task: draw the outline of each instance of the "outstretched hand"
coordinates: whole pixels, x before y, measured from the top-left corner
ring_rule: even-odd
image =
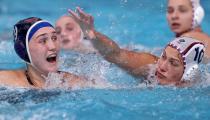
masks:
[[[76,12],[75,12],[70,9],[68,11],[75,20],[80,26],[85,36],[89,38],[87,39],[94,39],[95,37],[94,30],[95,32],[94,27],[94,20],[92,16],[88,14],[81,10],[81,8],[77,7],[76,10]]]

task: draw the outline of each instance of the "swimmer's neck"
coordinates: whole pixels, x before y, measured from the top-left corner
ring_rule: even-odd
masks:
[[[40,72],[30,65],[27,65],[27,70],[26,71],[28,75],[29,78],[27,79],[30,80],[30,81],[34,87],[39,88],[44,88],[45,84],[45,80],[46,81],[44,76],[42,76],[44,75],[40,73]]]
[[[176,36],[176,37],[180,37],[188,33],[193,32],[203,32],[200,26],[196,27],[194,29],[190,29],[185,31],[181,33],[177,33]]]
[[[200,26],[197,27],[192,30],[194,32],[203,32]]]

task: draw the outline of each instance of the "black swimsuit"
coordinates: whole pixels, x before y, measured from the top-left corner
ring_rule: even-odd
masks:
[[[30,85],[34,85],[30,78],[29,74],[28,76],[28,71],[26,69],[25,74],[27,79]]]

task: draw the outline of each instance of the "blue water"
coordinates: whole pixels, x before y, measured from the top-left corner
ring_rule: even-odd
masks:
[[[53,120],[62,119],[73,120],[99,120],[97,119],[105,120],[109,119],[114,120],[122,119],[123,120],[158,120],[177,120],[181,119],[188,120],[198,119],[207,120],[210,118],[209,109],[209,99],[210,95],[209,92],[210,88],[194,89],[176,89],[166,88],[144,89],[132,89],[110,90],[101,90],[97,89],[89,90],[75,91],[53,90],[43,90],[39,91],[35,90],[10,90],[1,88],[0,93],[1,93],[0,102],[0,119],[29,119],[33,120],[40,119],[47,120],[45,119]]]
[[[61,68],[75,73],[91,77],[99,74],[99,78],[106,79],[113,84],[123,86],[123,88],[113,89],[101,87],[100,89],[74,90],[76,91],[66,90],[37,90],[15,89],[0,87],[0,120],[8,120],[15,119],[20,120],[24,119],[35,120],[39,119],[50,120],[84,120],[91,120],[106,119],[116,120],[120,119],[125,120],[170,120],[195,120],[199,119],[206,120],[210,120],[210,90],[209,86],[210,82],[206,82],[204,87],[188,88],[177,88],[155,86],[154,88],[148,88],[137,86],[139,80],[133,78],[117,67],[105,61],[101,58],[89,56],[78,55],[74,52],[65,56],[70,60],[83,63],[68,68],[69,62],[65,62]],[[168,27],[165,14],[167,0],[108,0],[106,1],[92,0],[85,1],[83,0],[17,0],[0,0],[0,69],[11,69],[24,68],[25,66],[21,60],[16,55],[13,49],[12,42],[12,29],[14,24],[19,20],[26,17],[37,16],[48,20],[54,23],[58,17],[65,13],[68,8],[74,9],[76,6],[80,6],[87,12],[92,14],[95,18],[95,25],[98,30],[108,35],[123,47],[131,47],[131,49],[135,49],[152,52],[159,55],[159,51],[167,42],[171,40],[174,36]],[[210,21],[209,6],[210,0],[202,0],[206,14],[205,18],[202,24],[202,28],[206,33],[210,34]],[[209,66],[204,73],[207,80],[209,80]],[[79,56],[79,59],[71,56],[73,55]],[[83,64],[85,69],[80,69]],[[98,67],[99,63],[103,65]]]

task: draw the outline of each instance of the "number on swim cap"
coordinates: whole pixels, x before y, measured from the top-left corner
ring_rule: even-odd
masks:
[[[194,62],[195,60],[198,64],[202,61],[204,54],[204,50],[202,49],[200,50],[198,46],[196,49],[195,47],[195,51],[196,53],[194,58]]]

